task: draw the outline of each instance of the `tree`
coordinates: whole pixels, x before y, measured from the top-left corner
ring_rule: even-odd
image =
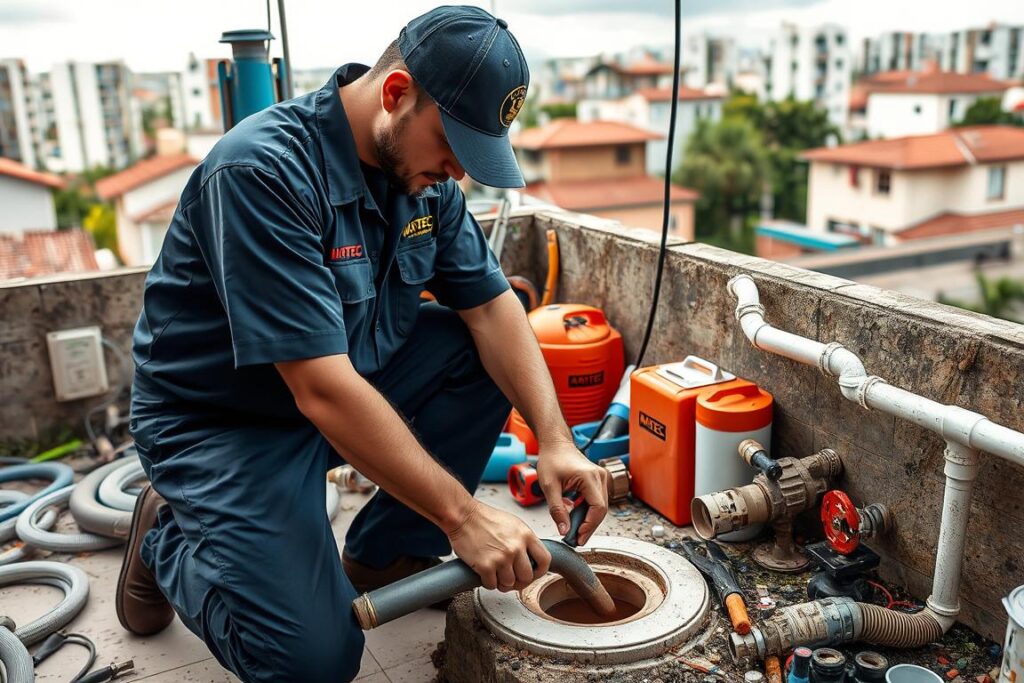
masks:
[[[953,124],[956,127],[998,124],[1006,124],[1024,126],[1024,119],[1012,113],[1003,111],[1000,97],[981,97],[971,104],[965,113],[963,119]]]
[[[96,203],[90,206],[88,213],[82,221],[82,226],[93,238],[95,244],[98,249],[107,248],[116,254],[118,250],[117,240],[116,217],[113,208],[103,203]]]
[[[550,119],[565,118],[576,118],[577,114],[577,102],[566,102],[564,103],[551,103],[539,107],[540,111],[546,113]]]
[[[1021,317],[1021,306],[1024,306],[1024,281],[1018,281],[1008,277],[1003,277],[996,280],[989,279],[981,271],[976,271],[975,275],[979,291],[979,301],[975,303],[970,303],[948,298],[940,292],[938,298],[938,302],[964,309],[986,314],[993,317],[1018,322],[1024,322]]]
[[[746,217],[757,204],[759,196],[765,183],[771,176],[761,135],[750,122],[736,118],[725,118],[714,124],[702,119],[687,143],[684,159],[672,180],[699,191],[701,195],[697,208],[698,234],[705,237],[714,235],[734,243],[741,240]]]

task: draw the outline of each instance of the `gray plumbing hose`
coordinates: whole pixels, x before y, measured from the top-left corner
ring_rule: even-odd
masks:
[[[337,487],[331,482],[327,480],[326,487],[326,510],[329,520],[333,521],[339,511],[340,505],[340,496]]]
[[[99,487],[107,476],[114,471],[138,461],[138,456],[134,455],[110,462],[96,469],[80,481],[71,495],[69,506],[71,513],[79,527],[85,531],[104,536],[126,540],[129,534],[132,514],[130,511],[112,509],[102,504],[97,497]]]
[[[89,533],[60,534],[44,530],[39,527],[39,522],[46,507],[50,505],[64,506],[71,496],[74,486],[69,486],[35,500],[19,517],[16,529],[18,537],[29,545],[46,550],[72,553],[96,550],[112,547],[121,544],[124,539],[114,539]]]
[[[18,637],[4,626],[0,624],[0,660],[7,675],[0,678],[8,683],[32,683],[35,679],[33,661],[25,646]]]
[[[136,456],[123,466],[113,470],[101,481],[97,494],[98,501],[110,509],[133,512],[137,498],[137,494],[133,495],[123,490],[133,483],[139,481],[148,482],[141,463]]]
[[[43,561],[31,561],[0,567],[0,587],[9,585],[25,583],[44,583],[59,587],[65,594],[63,600],[50,611],[32,622],[15,630],[15,635],[27,648],[68,624],[81,610],[87,602],[89,591],[88,578],[84,571],[77,567],[63,563]]]
[[[458,593],[480,586],[480,576],[461,560],[456,559],[438,565],[358,597],[353,604],[357,619],[364,630],[372,629],[405,615],[453,596]],[[545,539],[541,541],[551,554],[550,571],[561,574],[577,593],[589,602],[601,593],[611,600],[591,568],[575,550],[562,542]]]
[[[0,490],[0,504],[5,506],[10,504],[26,500],[31,496],[24,492],[16,490]]]
[[[7,467],[0,469],[0,483],[12,481],[32,479],[51,479],[51,484],[42,490],[32,495],[26,500],[20,501],[0,509],[0,522],[15,518],[33,501],[56,490],[66,487],[73,482],[74,472],[70,466],[62,463],[42,463],[38,464],[24,464]]]
[[[858,640],[872,644],[896,648],[916,648],[941,639],[943,635],[943,627],[926,611],[910,614],[889,609],[874,604],[857,603],[861,610],[862,626]]]
[[[12,547],[0,554],[0,566],[2,566],[27,559],[32,552],[32,546],[22,543]],[[47,509],[39,520],[38,527],[45,530],[51,529],[56,522],[58,515],[53,509]]]

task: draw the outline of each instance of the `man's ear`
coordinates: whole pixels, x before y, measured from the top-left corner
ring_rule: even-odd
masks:
[[[384,78],[381,87],[381,104],[385,112],[391,113],[400,108],[411,108],[416,96],[413,78],[407,71],[396,69],[387,74]]]

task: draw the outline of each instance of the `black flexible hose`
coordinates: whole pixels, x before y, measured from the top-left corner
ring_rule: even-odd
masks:
[[[457,559],[446,562],[365,594],[353,601],[353,609],[362,629],[368,630],[481,585],[479,575],[462,560]],[[552,555],[550,570],[563,576],[573,589],[582,597],[592,604],[603,595],[608,604],[603,605],[610,613],[615,608],[607,592],[585,560],[570,547],[561,542],[545,539],[541,541]]]

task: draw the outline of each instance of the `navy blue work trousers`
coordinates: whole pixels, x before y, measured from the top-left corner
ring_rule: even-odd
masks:
[[[357,674],[365,640],[350,607],[357,595],[342,569],[339,550],[325,511],[325,472],[341,460],[313,425],[182,409],[149,389],[139,377],[133,390],[132,429],[144,467],[155,489],[167,500],[156,525],[144,538],[141,556],[186,627],[203,639],[216,659],[245,682],[351,681]],[[408,420],[426,448],[471,491],[475,489],[511,405],[484,369],[467,328],[453,311],[432,303],[422,307],[414,332],[383,370],[369,379]],[[446,536],[434,525],[380,490],[354,519],[345,541],[349,554],[367,565],[383,567],[401,555],[438,556],[451,552]]]

